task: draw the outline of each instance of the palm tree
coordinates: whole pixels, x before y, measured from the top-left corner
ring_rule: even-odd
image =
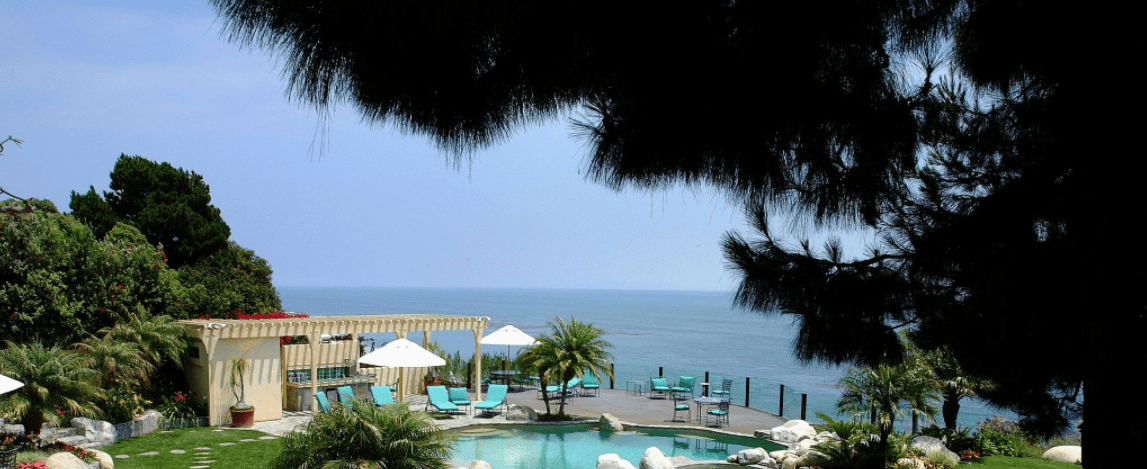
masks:
[[[839,382],[842,393],[837,409],[844,413],[863,417],[871,415],[880,430],[880,444],[885,445],[893,429],[896,418],[901,417],[908,413],[931,420],[937,411],[934,402],[937,398],[934,382],[928,378],[927,374],[916,368],[904,364],[896,366],[882,364],[873,367],[849,368]]]
[[[142,308],[137,308],[136,312],[125,315],[114,327],[101,330],[104,339],[132,344],[139,348],[142,357],[157,368],[167,362],[177,367],[182,367],[182,358],[187,348],[187,340],[184,328],[166,315],[152,316],[150,312]]]
[[[144,359],[140,348],[133,344],[112,340],[107,338],[91,337],[84,341],[76,344],[72,347],[81,357],[86,367],[96,370],[99,375],[99,386],[106,391],[118,384],[125,384],[132,387],[147,387],[156,366]]]
[[[20,419],[28,433],[38,433],[45,422],[57,423],[64,416],[95,417],[98,413],[96,402],[104,397],[104,391],[98,387],[98,372],[86,365],[86,360],[80,354],[56,347],[46,348],[41,343],[17,344],[6,341],[4,350],[0,350],[0,372],[24,383],[22,387],[10,394],[4,404],[14,417]]]
[[[406,403],[376,407],[372,402],[353,400],[350,404],[334,406],[330,411],[319,414],[301,431],[292,432],[283,437],[281,453],[270,463],[270,469],[302,469],[335,468],[360,469],[444,469],[452,447],[449,435],[435,428],[429,415],[423,412],[410,410]]]
[[[939,390],[943,402],[941,410],[943,420],[946,429],[956,430],[958,413],[960,408],[960,400],[964,397],[971,397],[982,391],[987,391],[994,388],[994,384],[989,380],[971,376],[965,372],[963,368],[948,349],[942,348],[922,353],[922,358],[929,368]]]
[[[563,419],[568,381],[575,377],[582,378],[586,372],[599,376],[614,377],[608,361],[613,358],[612,353],[605,351],[613,345],[602,338],[603,330],[572,317],[568,323],[557,317],[556,323],[549,323],[552,329],[551,334],[539,336],[538,343],[524,355],[531,367],[540,371],[542,386],[556,381],[561,383],[561,398],[558,415]],[[547,393],[542,394],[549,414],[550,410]]]

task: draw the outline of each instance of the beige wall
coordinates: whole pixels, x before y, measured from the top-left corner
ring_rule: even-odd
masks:
[[[214,394],[210,396],[210,412],[212,425],[218,425],[230,422],[229,408],[236,403],[230,384],[231,359],[243,357],[248,360],[248,370],[244,377],[246,402],[255,407],[254,421],[278,420],[282,418],[282,370],[278,338],[260,338],[256,339],[221,339],[216,346],[213,359],[210,364],[210,381]]]

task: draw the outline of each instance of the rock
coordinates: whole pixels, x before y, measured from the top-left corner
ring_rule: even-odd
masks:
[[[110,445],[114,443],[116,438],[116,432],[114,427],[111,423],[100,420],[96,420],[80,417],[72,418],[71,426],[76,429],[77,436],[82,436],[87,440],[101,445]]]
[[[532,408],[527,406],[515,404],[511,404],[506,414],[506,419],[510,421],[536,421],[538,418],[537,412]]]
[[[960,460],[959,455],[947,449],[942,440],[933,437],[923,436],[917,436],[911,441],[911,446],[922,451],[926,458],[942,457],[949,461],[955,461],[957,464]],[[939,453],[943,456],[934,456]]]
[[[599,420],[600,430],[624,431],[624,427],[621,423],[620,420],[609,413],[603,413]]]
[[[619,455],[612,453],[600,455],[597,461],[596,469],[637,469],[629,461],[622,459]]]
[[[94,450],[87,450],[94,455],[100,466],[100,469],[114,469],[114,459],[107,453],[100,450],[92,449]]]
[[[794,452],[798,456],[802,456],[811,450],[816,445],[822,443],[822,441],[811,438],[805,438],[790,446],[790,451]]]
[[[469,469],[491,469],[491,466],[486,462],[482,460],[474,460],[469,467]]]
[[[1042,456],[1043,459],[1076,464],[1082,464],[1082,450],[1080,446],[1057,446],[1047,450]]]
[[[802,461],[801,466],[825,466],[832,460],[825,454],[815,450],[810,450],[801,457]]]
[[[791,454],[786,450],[777,450],[775,451],[769,452],[769,456],[775,461],[780,462]]]
[[[771,439],[782,442],[789,443],[798,441],[803,437],[814,437],[818,432],[804,420],[790,420],[784,424],[770,430]]]
[[[657,447],[650,447],[644,453],[640,462],[639,469],[675,469],[673,464]]]
[[[736,456],[735,463],[742,465],[756,464],[768,458],[771,462],[771,459],[767,453],[763,448],[753,448],[739,451]]]
[[[23,424],[4,424],[0,429],[0,433],[14,434],[21,435],[25,434],[25,430]]]
[[[89,465],[73,454],[69,452],[62,452],[53,454],[46,459],[45,464],[48,469],[90,469]]]
[[[772,439],[771,430],[754,430],[754,437],[760,439]]]
[[[902,458],[897,461],[897,465],[902,467],[906,466],[915,469],[926,469],[926,465],[923,460],[916,458]]]

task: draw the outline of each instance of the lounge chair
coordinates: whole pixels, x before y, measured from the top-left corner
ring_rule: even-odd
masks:
[[[730,402],[727,400],[722,400],[716,409],[711,408],[707,410],[706,422],[707,424],[710,418],[711,417],[715,418],[716,423],[719,427],[722,420],[724,420],[726,424],[729,424],[729,410]]]
[[[679,403],[674,400],[674,408],[673,421],[677,421],[677,413],[681,411],[687,412],[687,422],[691,420],[691,407],[690,403],[686,402]]]
[[[340,403],[347,404],[349,405],[350,401],[356,398],[353,389],[349,386],[338,386],[337,391]]]
[[[671,389],[668,384],[666,379],[662,377],[652,378],[651,376],[650,381],[650,386],[649,390],[651,397],[653,393],[660,393],[662,397],[665,397],[666,395],[671,393]]]
[[[452,387],[448,389],[448,395],[450,402],[459,407],[471,407],[471,402],[469,398],[467,388],[459,387]]]
[[[671,392],[674,396],[675,400],[679,396],[683,396],[688,392],[689,397],[693,397],[696,379],[693,377],[685,376],[681,376],[678,381],[677,385],[670,388]]]
[[[395,403],[389,386],[371,386],[370,390],[376,406],[390,405]]]
[[[332,406],[326,396],[325,392],[321,392],[314,395],[318,408],[322,412],[328,412]]]
[[[731,387],[733,380],[731,379],[723,379],[720,389],[715,389],[711,391],[712,397],[731,398]]]
[[[508,405],[506,401],[506,396],[508,389],[507,385],[494,384],[489,386],[488,392],[484,401],[473,406],[474,410],[481,410],[485,413],[491,413],[500,406],[505,406],[508,411]]]
[[[600,384],[598,380],[597,376],[588,372],[584,374],[584,379],[581,381],[580,386],[583,391],[583,395],[588,393],[589,391],[593,391],[595,395],[598,395],[600,388]]]
[[[429,412],[431,405],[439,412],[447,413],[459,411],[458,406],[451,402],[448,395],[447,390],[445,386],[438,385],[436,386],[426,386],[428,397],[426,409]]]

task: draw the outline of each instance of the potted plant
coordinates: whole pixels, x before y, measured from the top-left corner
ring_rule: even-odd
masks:
[[[423,378],[424,385],[423,392],[425,394],[427,394],[426,387],[430,386],[441,385],[442,383],[439,377],[431,373],[427,373]]]
[[[231,417],[233,426],[239,428],[252,427],[254,422],[254,407],[245,402],[245,388],[244,375],[248,368],[248,361],[244,358],[231,359],[231,366],[230,383],[231,389],[236,398],[236,404],[230,408]]]

